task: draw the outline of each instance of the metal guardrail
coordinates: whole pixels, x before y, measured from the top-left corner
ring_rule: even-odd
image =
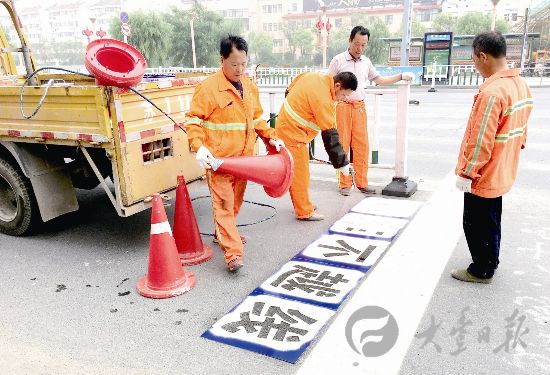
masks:
[[[485,79],[478,73],[473,65],[432,65],[422,67],[422,74],[416,82],[421,86],[428,85],[458,87],[476,87],[483,83]],[[313,71],[326,72],[326,70],[313,67],[294,68],[274,67],[265,67],[257,66],[249,68],[248,72],[249,76],[253,77],[258,85],[262,87],[279,87],[288,86],[297,75],[304,72]],[[550,85],[550,67],[546,67],[538,66],[525,68],[522,73],[522,76],[527,79],[530,86],[537,86]],[[153,74],[174,74],[180,72],[194,73],[198,72],[209,73],[213,73],[219,69],[211,67],[194,68],[176,67],[159,67],[147,69],[146,73]]]

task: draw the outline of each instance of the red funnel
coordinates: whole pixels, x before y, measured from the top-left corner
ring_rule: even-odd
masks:
[[[292,157],[286,148],[282,147],[280,152],[276,152],[274,148],[270,146],[268,149],[268,155],[262,156],[240,157],[223,158],[217,159],[218,163],[212,163],[213,169],[218,172],[228,173],[236,177],[246,179],[257,183],[263,185],[266,193],[270,196],[276,198],[285,194],[288,190],[292,181],[293,171],[293,161]]]
[[[112,39],[98,39],[88,44],[85,55],[85,65],[88,70],[96,79],[96,84],[104,86],[128,87],[135,85],[141,81],[147,67],[147,62],[141,53],[134,47],[126,43]]]

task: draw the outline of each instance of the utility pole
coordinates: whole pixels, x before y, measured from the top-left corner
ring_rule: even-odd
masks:
[[[327,66],[327,30],[326,25],[327,21],[326,12],[326,7],[323,2],[323,5],[321,6],[322,14],[322,23],[323,27],[321,31],[322,43],[322,52],[323,60],[322,65],[323,63],[323,68],[324,70]]]
[[[412,23],[412,0],[404,0],[404,10],[402,23],[403,27],[402,39],[400,49],[400,66],[408,66],[409,64],[410,47],[411,43]]]
[[[524,68],[527,51],[528,28],[528,27],[529,5],[525,10],[524,21],[523,34],[523,38],[522,51],[520,63],[520,72],[523,72]]]
[[[500,0],[491,0],[493,4],[492,18],[491,29],[493,31],[495,30],[496,20],[496,9],[498,4]]]
[[[195,70],[197,66],[196,61],[195,39],[194,34],[194,20],[196,16],[196,14],[193,9],[190,13],[190,27],[191,37],[192,51],[193,67]]]

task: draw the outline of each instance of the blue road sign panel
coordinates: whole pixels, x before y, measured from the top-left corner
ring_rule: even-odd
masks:
[[[123,11],[121,11],[119,17],[122,23],[128,23],[129,21],[129,16],[127,12]]]

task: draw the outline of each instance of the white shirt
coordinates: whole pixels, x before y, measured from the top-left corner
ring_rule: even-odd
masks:
[[[362,55],[357,60],[347,51],[346,51],[335,56],[332,60],[329,67],[329,73],[333,76],[342,72],[351,72],[356,75],[358,82],[357,90],[348,96],[348,100],[352,101],[363,100],[365,99],[365,88],[367,84],[367,81],[371,81],[379,77],[380,75],[375,68],[370,59]]]

